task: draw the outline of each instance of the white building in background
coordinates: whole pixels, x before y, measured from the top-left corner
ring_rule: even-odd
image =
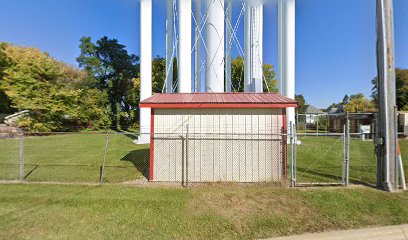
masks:
[[[326,114],[323,111],[311,105],[309,105],[306,110],[305,113],[305,118],[306,124],[312,124],[316,123],[321,115]]]
[[[162,0],[166,7],[166,93],[172,93],[176,88],[179,93],[204,92],[211,92],[216,93],[233,91],[231,84],[231,49],[234,43],[240,55],[244,56],[245,61],[244,68],[245,73],[244,80],[244,86],[245,92],[263,92],[264,78],[262,71],[263,58],[264,54],[269,54],[263,52],[263,37],[264,27],[273,24],[278,24],[279,28],[279,90],[282,95],[294,99],[295,95],[295,0],[278,0],[278,11],[279,19],[278,23],[264,23],[264,9],[263,4],[268,1],[253,0],[249,1],[235,0]],[[141,63],[141,102],[152,95],[152,0],[140,0],[140,21],[141,31],[140,35]],[[236,33],[236,25],[232,20],[234,4],[240,4],[244,13],[244,47],[240,46]],[[141,144],[149,143],[150,124],[150,108],[140,110],[140,128],[141,136],[137,142]],[[287,114],[287,123],[291,122],[295,123],[295,109],[291,107],[286,110]],[[178,69],[178,79],[173,79],[173,61],[176,57]],[[240,16],[237,21],[240,21],[242,14],[236,13]]]

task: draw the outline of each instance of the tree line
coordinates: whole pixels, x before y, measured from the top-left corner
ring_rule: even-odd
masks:
[[[321,109],[327,112],[337,108],[337,112],[363,113],[368,112],[374,112],[378,111],[378,81],[377,77],[371,81],[372,87],[371,99],[367,98],[364,94],[360,93],[349,95],[351,96],[345,95],[341,101],[330,105],[325,109]],[[396,68],[396,99],[397,107],[399,111],[408,111],[408,69]],[[302,94],[300,94],[295,97],[298,102],[298,113],[305,114],[309,105]]]
[[[120,44],[118,40],[104,37],[94,42],[90,37],[81,37],[80,42],[80,54],[76,59],[79,69],[55,59],[48,54],[35,48],[15,46],[9,43],[0,43],[0,113],[12,113],[22,110],[30,110],[29,114],[18,121],[19,126],[29,131],[37,132],[56,131],[75,131],[87,129],[103,129],[110,128],[119,129],[130,128],[137,129],[138,125],[140,93],[140,60],[138,56],[128,53],[125,45]],[[166,64],[165,58],[158,56],[152,60],[152,79],[153,93],[161,93],[164,89],[164,85],[166,77]],[[244,60],[241,56],[232,60],[232,91],[244,91]],[[264,90],[270,92],[277,92],[277,87],[276,73],[272,64],[263,64],[264,80]],[[174,64],[173,79],[177,79],[177,64]]]

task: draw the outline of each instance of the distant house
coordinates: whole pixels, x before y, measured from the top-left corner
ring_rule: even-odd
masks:
[[[338,114],[343,113],[343,106],[341,105],[342,106],[330,108],[327,112],[327,114]]]
[[[313,124],[317,122],[319,115],[325,114],[324,113],[324,112],[317,108],[311,105],[310,104],[306,110],[305,115],[306,123],[309,124]]]

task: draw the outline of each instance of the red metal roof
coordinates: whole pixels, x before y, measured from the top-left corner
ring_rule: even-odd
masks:
[[[141,102],[140,106],[150,108],[253,108],[251,107],[260,108],[274,108],[297,107],[297,103],[295,100],[273,93],[164,93],[162,94],[157,94]]]

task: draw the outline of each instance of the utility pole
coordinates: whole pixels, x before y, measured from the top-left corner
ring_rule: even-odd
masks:
[[[377,145],[377,186],[387,191],[394,191],[398,189],[397,154],[396,156],[397,144],[396,109],[395,73],[394,52],[394,34],[393,11],[393,0],[377,0],[376,22],[377,26],[377,59],[378,81],[378,90],[379,108],[376,145]]]

